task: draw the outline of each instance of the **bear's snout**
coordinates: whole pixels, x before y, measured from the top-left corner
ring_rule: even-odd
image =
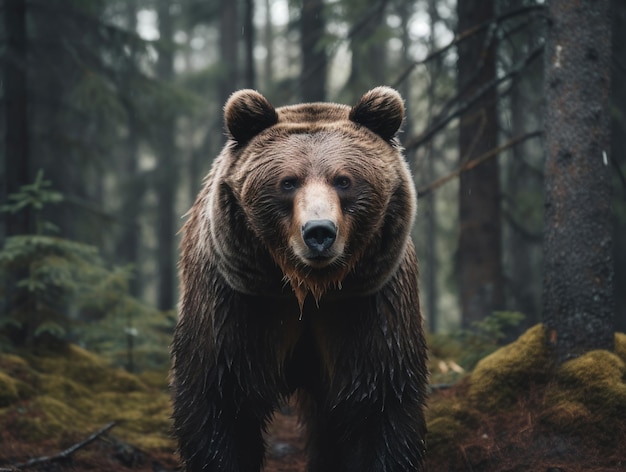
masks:
[[[305,243],[312,253],[313,257],[324,257],[325,253],[333,244],[337,236],[337,226],[333,221],[326,219],[322,219],[320,220],[311,220],[306,222],[302,228],[302,236]]]

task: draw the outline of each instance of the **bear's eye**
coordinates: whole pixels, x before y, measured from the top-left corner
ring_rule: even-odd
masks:
[[[298,182],[297,178],[286,178],[281,181],[281,190],[289,192],[295,190],[298,186]]]
[[[340,176],[335,178],[334,182],[334,186],[342,190],[344,190],[348,189],[351,185],[351,181],[349,177],[344,176]]]

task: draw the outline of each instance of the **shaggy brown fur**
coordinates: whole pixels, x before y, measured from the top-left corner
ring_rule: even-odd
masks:
[[[409,235],[416,207],[413,182],[395,137],[405,112],[401,98],[394,90],[382,86],[366,93],[355,107],[318,103],[275,108],[259,93],[247,89],[234,94],[225,105],[225,123],[230,139],[212,169],[184,227],[180,265],[181,311],[172,346],[172,381],[175,429],[186,470],[260,471],[265,448],[261,434],[271,414],[283,400],[297,390],[309,437],[309,470],[314,471],[422,471],[425,428],[422,409],[426,390],[426,353],[417,287],[417,262]],[[306,234],[305,227],[321,222],[323,227]]]

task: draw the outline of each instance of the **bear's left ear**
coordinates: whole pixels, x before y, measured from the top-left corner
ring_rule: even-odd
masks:
[[[350,110],[349,119],[354,122],[363,125],[387,141],[393,138],[401,126],[404,116],[405,109],[402,98],[398,92],[390,87],[381,86],[375,88],[364,94],[360,101]]]
[[[232,94],[226,103],[224,110],[225,127],[230,137],[240,145],[244,144],[262,131],[277,123],[278,116],[274,108],[264,96],[254,90],[248,89],[243,89]]]

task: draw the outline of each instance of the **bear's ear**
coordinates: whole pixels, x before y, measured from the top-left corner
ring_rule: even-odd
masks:
[[[392,139],[399,129],[403,121],[405,108],[402,98],[398,92],[390,87],[381,86],[375,88],[364,94],[360,100],[351,110],[349,116],[350,120],[366,127],[386,140]]]
[[[230,137],[240,145],[244,144],[262,131],[277,123],[278,117],[276,111],[266,98],[254,90],[246,89],[234,92],[225,104],[224,111],[225,127]]]

